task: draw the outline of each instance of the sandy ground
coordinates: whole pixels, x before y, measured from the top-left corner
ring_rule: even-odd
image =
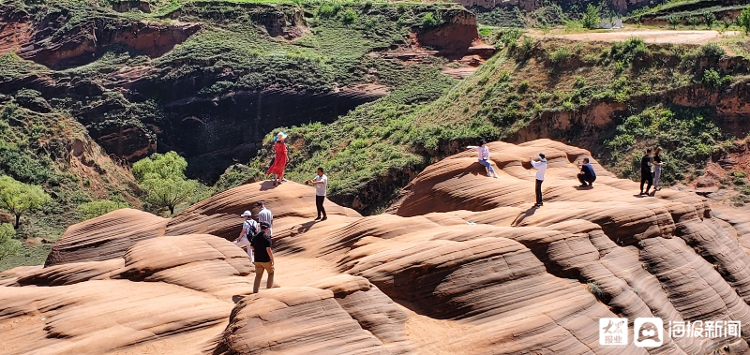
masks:
[[[708,30],[677,31],[663,30],[638,29],[623,29],[607,32],[596,32],[565,34],[532,34],[538,38],[560,38],[583,41],[601,41],[608,42],[621,41],[635,37],[640,38],[649,43],[665,43],[688,44],[703,44],[719,40],[726,37],[735,36],[740,33],[736,31],[731,31],[720,33],[718,31]]]

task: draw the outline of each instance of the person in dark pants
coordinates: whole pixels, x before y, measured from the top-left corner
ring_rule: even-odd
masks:
[[[651,148],[647,148],[646,154],[641,160],[641,172],[640,191],[640,195],[648,195],[652,185],[653,181],[653,176],[651,170],[653,163],[652,152]],[[647,183],[647,187],[644,194],[643,186]]]
[[[307,184],[313,184],[316,189],[316,196],[317,218],[314,220],[319,220],[323,221],[327,219],[327,216],[323,204],[325,200],[327,183],[327,177],[324,173],[324,169],[320,166],[317,170],[317,176],[313,179],[306,181]]]
[[[545,178],[545,174],[547,167],[547,161],[545,155],[541,153],[536,157],[532,157],[530,163],[537,171],[535,175],[536,181],[535,190],[536,198],[536,202],[535,207],[539,207],[543,206],[542,191],[542,184]]]
[[[585,187],[589,186],[593,187],[593,183],[596,179],[596,175],[593,168],[590,163],[590,159],[588,157],[583,159],[583,164],[579,166],[581,172],[577,176],[581,184],[580,187]]]
[[[272,250],[272,241],[269,233],[270,225],[265,222],[260,222],[260,226],[261,232],[256,235],[251,242],[250,246],[254,253],[255,259],[254,263],[255,269],[255,276],[253,289],[253,293],[258,293],[264,270],[268,272],[267,289],[272,289],[274,277],[274,258]]]

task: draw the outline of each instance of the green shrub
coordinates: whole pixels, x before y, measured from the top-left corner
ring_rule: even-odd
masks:
[[[21,246],[21,242],[15,239],[14,240],[15,231],[12,225],[8,223],[2,223],[0,226],[0,259],[10,256],[16,255]]]
[[[705,23],[708,29],[711,29],[716,21],[716,15],[712,12],[708,12],[703,15],[704,24]]]
[[[737,19],[737,22],[739,26],[743,29],[746,34],[750,33],[750,6],[749,6],[744,9],[741,12]]]
[[[712,42],[707,44],[700,47],[698,54],[700,57],[719,58],[726,55],[726,51],[718,43]]]
[[[548,55],[550,60],[553,64],[558,64],[568,60],[568,59],[571,55],[566,47],[561,47],[559,48]]]
[[[423,28],[428,28],[432,27],[437,26],[440,22],[431,11],[424,14],[424,15],[421,23]]]
[[[317,11],[316,15],[320,18],[327,19],[336,16],[342,8],[339,3],[325,3],[320,5]]]
[[[529,86],[530,85],[528,80],[525,80],[518,84],[518,92],[520,93],[524,93],[528,90]]]
[[[343,23],[347,24],[351,24],[355,22],[359,19],[359,14],[353,9],[349,8],[344,11],[342,15],[342,19]]]
[[[581,22],[584,27],[590,29],[598,28],[601,20],[600,17],[600,12],[599,8],[591,4],[589,4],[586,9],[586,11],[583,15]]]
[[[667,21],[672,28],[672,29],[676,29],[677,26],[681,24],[682,20],[682,18],[678,16],[672,15],[670,15],[667,19]]]
[[[581,76],[576,76],[574,86],[576,88],[581,88],[585,86],[586,84],[586,79]]]

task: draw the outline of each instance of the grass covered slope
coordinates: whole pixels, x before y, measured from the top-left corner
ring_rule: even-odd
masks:
[[[95,139],[106,149],[131,163],[152,153],[155,148],[177,151],[188,159],[190,176],[211,184],[234,161],[245,161],[253,154],[262,137],[276,127],[312,122],[329,122],[361,104],[373,100],[444,67],[448,63],[423,47],[414,55],[415,33],[437,28],[460,16],[473,16],[457,4],[441,2],[363,2],[196,1],[112,2],[43,1],[31,2],[11,0],[3,2],[0,9],[4,19],[18,23],[24,30],[16,43],[2,43],[0,49],[17,52],[20,57],[41,63],[53,69],[38,68],[25,75],[10,74],[2,79],[10,93],[27,88],[36,89],[45,100],[58,99],[57,107],[68,112],[85,125]],[[128,133],[127,145],[113,139],[122,129]],[[399,58],[405,51],[414,57]]]
[[[301,181],[321,166],[327,169],[333,200],[343,203],[359,199],[355,207],[368,211],[367,202],[377,206],[377,198],[389,198],[387,187],[398,190],[395,177],[419,171],[430,161],[458,151],[482,138],[520,142],[547,137],[583,146],[620,176],[636,178],[638,161],[645,147],[662,146],[669,164],[665,166],[662,181],[667,184],[692,181],[700,176],[711,156],[724,150],[733,139],[744,139],[749,127],[732,103],[745,100],[744,94],[747,81],[747,61],[740,57],[728,57],[720,46],[711,44],[702,47],[685,45],[648,45],[638,39],[609,44],[535,39],[525,37],[512,42],[486,63],[472,76],[453,86],[445,84],[441,97],[417,107],[400,104],[390,96],[362,107],[331,125],[307,125],[291,129],[292,159],[289,176]]]

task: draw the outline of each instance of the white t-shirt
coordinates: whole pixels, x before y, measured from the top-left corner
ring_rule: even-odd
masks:
[[[536,180],[544,181],[545,177],[545,173],[547,168],[547,162],[545,161],[536,161],[532,160],[531,163],[534,168],[537,169],[536,175],[535,176]]]
[[[327,181],[327,177],[325,174],[321,176],[317,176],[311,181],[322,182],[321,184],[315,184],[316,192],[316,196],[326,196]]]
[[[466,148],[473,149],[477,149],[478,151],[478,159],[481,160],[488,160],[490,156],[490,152],[488,147],[486,145],[484,146],[469,146]]]

